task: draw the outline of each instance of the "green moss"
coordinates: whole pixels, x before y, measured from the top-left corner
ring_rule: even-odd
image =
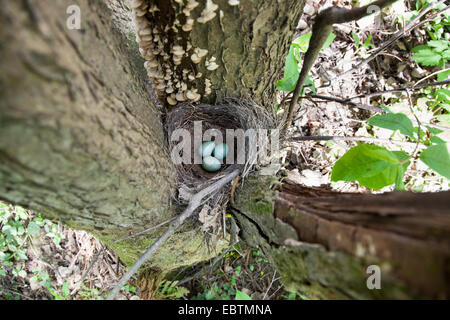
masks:
[[[257,226],[257,230],[261,230],[270,243],[282,245],[286,239],[292,239],[297,240],[297,235],[295,230],[289,225],[274,217],[275,192],[272,187],[279,183],[278,179],[274,176],[259,175],[256,173],[247,177],[244,183],[236,192],[236,202],[233,207],[250,219],[251,223]],[[247,223],[241,218],[241,224]]]
[[[184,266],[195,264],[199,262],[213,258],[224,249],[229,247],[229,239],[221,239],[217,241],[214,248],[208,248],[203,232],[192,226],[186,225],[168,239],[161,247],[157,249],[148,262],[147,266],[160,271],[165,272]],[[93,229],[87,230],[85,225],[81,226],[74,221],[65,221],[64,224],[72,229],[83,230],[90,233],[99,239],[114,251],[118,255],[122,262],[129,266],[133,265],[136,261],[161,235],[165,231],[165,227],[159,229],[134,238],[127,239],[122,241],[116,241],[130,235],[129,229],[97,230]]]
[[[348,255],[342,252],[331,252],[320,246],[305,244],[297,247],[282,247],[270,250],[277,269],[282,277],[282,280],[288,290],[298,290],[310,299],[406,299],[416,297],[413,293],[408,291],[400,281],[392,276],[388,271],[383,268],[387,263],[380,261],[372,261]],[[370,264],[375,264],[381,266],[382,270],[381,280],[382,286],[382,290],[369,290],[367,287],[367,278],[366,269]]]
[[[259,215],[272,215],[274,208],[274,202],[275,192],[269,188],[273,185],[278,183],[278,178],[271,176],[262,176],[254,174],[247,177],[244,183],[236,190],[236,202],[234,206],[243,212]]]
[[[228,240],[219,240],[214,249],[210,248],[208,249],[202,232],[195,230],[185,230],[176,233],[169,238],[154,254],[150,259],[147,266],[165,272],[184,266],[191,265],[211,258],[229,246]],[[156,241],[163,231],[157,233],[151,234],[146,237],[141,237],[115,242],[119,237],[117,232],[109,236],[98,234],[95,235],[116,252],[120,258],[127,266],[132,266],[145,250],[146,250]]]

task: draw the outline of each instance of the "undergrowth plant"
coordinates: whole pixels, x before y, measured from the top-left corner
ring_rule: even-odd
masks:
[[[444,131],[428,126],[417,125],[403,112],[392,112],[388,106],[382,106],[388,113],[376,115],[367,120],[368,129],[375,127],[392,130],[393,134],[398,131],[403,137],[403,141],[418,144],[414,151],[409,153],[403,150],[393,151],[388,149],[389,143],[380,146],[371,144],[360,143],[355,147],[347,151],[333,166],[331,176],[331,181],[356,181],[361,185],[371,189],[378,189],[395,184],[396,189],[405,190],[404,176],[411,163],[418,159],[439,175],[450,180],[450,164],[449,143],[438,136]],[[412,58],[415,62],[424,67],[433,67],[438,81],[443,81],[449,79],[450,71],[446,67],[450,58],[450,45],[449,18],[450,14],[448,10],[423,26],[431,39],[426,44],[417,46],[411,50]],[[289,92],[294,90],[298,77],[301,64],[301,53],[306,52],[311,33],[298,37],[291,45],[285,64],[284,77],[277,84],[277,89]],[[418,92],[417,101],[423,100],[428,109],[433,112],[438,124],[444,126],[450,125],[450,90],[445,87],[440,88],[428,87]],[[357,50],[373,47],[371,43],[371,35],[362,45],[358,36],[353,34]],[[416,11],[412,12],[412,18],[421,10],[432,2],[430,0],[421,0],[416,2]],[[335,35],[331,34],[324,47],[330,45]],[[419,107],[411,104],[410,109],[414,115],[414,109]],[[441,5],[434,10],[442,10],[446,5]],[[313,83],[308,77],[308,83]]]
[[[332,170],[331,181],[358,181],[361,185],[373,189],[379,189],[394,184],[396,189],[405,190],[403,178],[406,171],[411,163],[412,158],[416,157],[436,173],[450,180],[450,164],[449,143],[437,136],[444,131],[427,126],[415,126],[409,117],[404,113],[394,113],[390,111],[389,107],[383,106],[387,113],[371,117],[367,122],[371,126],[375,126],[394,131],[398,131],[404,136],[403,140],[419,144],[426,148],[416,154],[408,153],[404,151],[390,151],[384,146],[378,146],[366,144],[360,144],[350,150],[336,162]],[[450,59],[449,30],[449,13],[445,13],[426,25],[425,29],[432,40],[428,41],[426,45],[415,46],[411,51],[413,60],[425,67],[437,67],[437,81],[447,80],[450,74],[448,70],[443,70]],[[429,87],[419,92],[420,98],[425,100],[425,104],[434,114],[439,125],[450,125],[449,117],[450,105],[450,89]],[[417,9],[430,3],[429,1],[417,1]],[[418,108],[418,106],[411,106],[411,108]],[[436,9],[443,9],[443,6]]]
[[[36,282],[48,290],[48,292],[53,299],[60,300],[69,298],[68,282],[64,283],[60,292],[52,287],[49,274],[43,270],[35,269],[30,277],[24,265],[29,259],[27,255],[27,249],[31,243],[33,238],[38,236],[49,237],[58,246],[63,235],[58,232],[58,226],[50,221],[42,218],[40,215],[35,216],[21,207],[9,205],[0,202],[0,277],[17,278],[24,282]]]

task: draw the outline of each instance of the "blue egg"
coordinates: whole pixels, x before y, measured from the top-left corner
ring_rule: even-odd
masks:
[[[226,156],[228,151],[228,147],[227,145],[222,143],[222,144],[217,145],[214,150],[214,157],[220,160],[220,159],[224,159]]]
[[[207,157],[211,156],[212,153],[215,147],[215,143],[211,141],[207,141],[209,142],[204,142],[200,148],[199,149],[199,154],[203,157]]]
[[[204,157],[203,160],[202,165],[205,170],[210,172],[214,172],[220,170],[221,166],[221,164],[219,160],[214,157],[210,156],[206,156],[208,157]]]

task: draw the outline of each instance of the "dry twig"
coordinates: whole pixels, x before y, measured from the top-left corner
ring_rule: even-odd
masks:
[[[119,281],[107,297],[107,300],[113,300],[125,283],[137,272],[140,267],[151,255],[158,248],[178,229],[188,217],[192,215],[195,210],[201,205],[204,198],[214,192],[218,191],[231,181],[236,178],[240,171],[237,169],[226,175],[221,179],[205,188],[193,196],[184,212],[177,217],[176,220],[171,223],[166,231],[157,240],[150,248],[145,251],[142,255],[135,263]]]

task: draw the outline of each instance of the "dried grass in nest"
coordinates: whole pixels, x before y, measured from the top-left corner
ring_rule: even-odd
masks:
[[[176,169],[178,174],[179,192],[184,188],[189,190],[192,195],[190,199],[186,198],[183,200],[190,200],[189,204],[181,214],[174,220],[163,234],[141,256],[120,280],[106,299],[114,299],[120,289],[166,239],[172,235],[192,214],[200,212],[198,218],[202,224],[202,229],[208,237],[204,237],[208,244],[212,244],[214,251],[222,233],[217,232],[223,229],[223,238],[226,238],[225,219],[225,207],[228,201],[229,188],[223,188],[238,176],[238,168],[243,179],[251,171],[258,161],[262,160],[258,151],[265,151],[268,140],[258,139],[256,144],[259,149],[252,157],[247,156],[246,164],[232,164],[225,166],[218,173],[208,173],[202,169],[201,165],[188,165],[184,164],[176,165]],[[202,121],[202,132],[213,128],[223,132],[227,129],[241,129],[245,131],[249,129],[278,129],[279,125],[276,120],[276,115],[251,102],[234,99],[228,99],[222,103],[215,105],[200,105],[182,104],[171,110],[167,116],[167,129],[170,151],[181,142],[170,139],[176,129],[185,129],[193,134],[194,128],[194,121]],[[249,154],[249,146],[245,144],[245,154]],[[196,150],[190,145],[192,157]]]
[[[194,121],[202,121],[202,133],[209,129],[221,130],[224,141],[226,137],[225,132],[226,129],[242,129],[245,131],[248,129],[276,129],[280,127],[275,114],[274,110],[268,110],[251,101],[234,99],[227,99],[223,102],[215,105],[205,105],[207,104],[194,105],[186,103],[179,105],[170,111],[167,116],[167,130],[169,138],[169,151],[180,141],[172,141],[171,136],[175,129],[186,129],[193,135]],[[205,171],[200,164],[181,164],[175,166],[178,174],[178,187],[186,189],[191,193],[195,193],[202,189],[236,169],[240,169],[242,179],[254,169],[256,162],[264,161],[259,153],[252,157],[248,156],[249,147],[246,142],[245,148],[246,160],[246,164],[225,164],[220,171],[212,173]],[[265,145],[258,146],[259,150],[262,150],[267,142],[261,142]],[[192,146],[191,153],[193,157],[195,151]]]

